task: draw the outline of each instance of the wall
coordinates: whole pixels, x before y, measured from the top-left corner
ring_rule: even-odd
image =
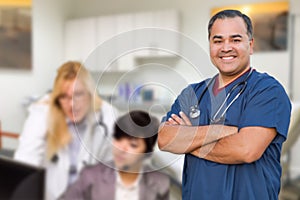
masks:
[[[207,37],[207,25],[210,14],[210,9],[213,7],[219,7],[223,5],[234,5],[244,3],[250,3],[261,2],[257,0],[245,0],[241,2],[237,0],[231,0],[224,2],[207,2],[192,0],[186,1],[174,0],[164,1],[162,2],[157,0],[151,1],[125,0],[121,2],[107,3],[103,7],[104,1],[99,1],[89,0],[85,1],[79,0],[75,0],[75,7],[70,17],[75,18],[112,14],[144,11],[160,9],[168,9],[172,8],[178,10],[181,14],[182,19],[181,23],[182,27],[182,33],[194,40],[206,51],[208,46]],[[252,57],[252,63],[254,67],[261,71],[267,72],[279,79],[289,94],[289,55],[287,51],[284,52],[266,53],[255,53]]]
[[[291,13],[294,17],[294,29],[293,40],[290,41],[293,43],[293,49],[294,53],[291,57],[292,60],[293,58],[293,64],[294,66],[291,72],[291,79],[293,90],[292,96],[294,100],[298,102],[297,106],[295,106],[295,108],[299,108],[300,104],[300,90],[298,89],[297,89],[299,85],[300,65],[300,57],[298,56],[300,53],[300,45],[299,47],[300,41],[300,1],[296,0],[291,0]],[[299,177],[300,175],[300,159],[299,155],[300,149],[300,138],[299,136],[293,147],[291,150],[290,157],[291,161],[290,165],[291,175],[292,178]]]
[[[56,69],[61,63],[63,59],[63,52],[62,48],[64,19],[67,12],[66,5],[67,1],[53,0],[33,0],[32,19],[33,17],[32,25],[33,29],[32,30],[33,35],[32,40],[33,51],[32,54],[32,69],[29,71],[19,71],[4,69],[0,69],[0,88],[1,92],[0,105],[0,119],[2,123],[2,129],[6,131],[16,132],[19,133],[22,129],[25,118],[27,114],[27,110],[21,105],[26,97],[34,95],[41,95],[51,88]],[[11,141],[8,140],[9,141],[3,145],[11,147]]]
[[[294,67],[292,71],[291,72],[292,76],[293,88],[293,98],[298,101],[300,101],[300,90],[298,89],[296,89],[299,84],[300,64],[300,57],[298,56],[296,56],[300,54],[300,45],[299,47],[300,41],[300,1],[296,0],[291,0],[291,12],[294,17],[294,29],[293,40],[290,41],[294,44],[293,45],[294,56],[291,57],[292,60],[293,58],[293,63]]]

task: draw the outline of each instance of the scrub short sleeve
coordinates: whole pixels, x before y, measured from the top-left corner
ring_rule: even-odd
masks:
[[[163,122],[167,121],[167,119],[171,117],[171,114],[174,114],[179,115],[179,112],[182,111],[187,115],[188,115],[189,109],[191,106],[196,104],[198,100],[196,94],[195,95],[195,90],[196,84],[191,84],[182,90],[182,91],[175,101],[171,107],[171,110],[163,117],[161,121]]]
[[[291,106],[290,101],[286,93],[283,88],[278,82],[273,79],[270,79],[266,81],[262,81],[250,90],[248,94],[248,99],[245,104],[245,108],[240,119],[240,128],[251,126],[259,126],[271,128],[275,128],[278,134],[273,142],[281,143],[286,139],[290,120]]]

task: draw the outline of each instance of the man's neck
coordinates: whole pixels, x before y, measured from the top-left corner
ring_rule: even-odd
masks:
[[[242,71],[239,73],[232,75],[233,76],[224,75],[220,73],[219,72],[218,81],[218,89],[224,88],[225,87],[240,77],[246,73],[250,70],[250,67],[245,68],[243,71]]]

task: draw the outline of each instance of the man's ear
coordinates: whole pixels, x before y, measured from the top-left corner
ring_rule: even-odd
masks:
[[[250,41],[249,39],[249,43],[250,47],[249,46],[250,50],[250,55],[252,55],[254,51],[253,48],[254,50],[254,40],[253,37]]]

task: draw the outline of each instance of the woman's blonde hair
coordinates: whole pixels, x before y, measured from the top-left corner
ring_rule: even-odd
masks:
[[[71,135],[68,129],[68,126],[66,121],[66,117],[61,107],[59,102],[59,98],[62,94],[62,85],[67,81],[71,81],[76,79],[76,81],[81,81],[91,96],[90,109],[96,111],[100,109],[101,105],[101,98],[95,92],[96,88],[92,77],[85,67],[80,62],[74,61],[68,61],[58,68],[56,77],[50,99],[50,106],[48,119],[47,140],[47,158],[50,159],[57,153],[57,151],[65,146],[69,143],[71,139]]]

